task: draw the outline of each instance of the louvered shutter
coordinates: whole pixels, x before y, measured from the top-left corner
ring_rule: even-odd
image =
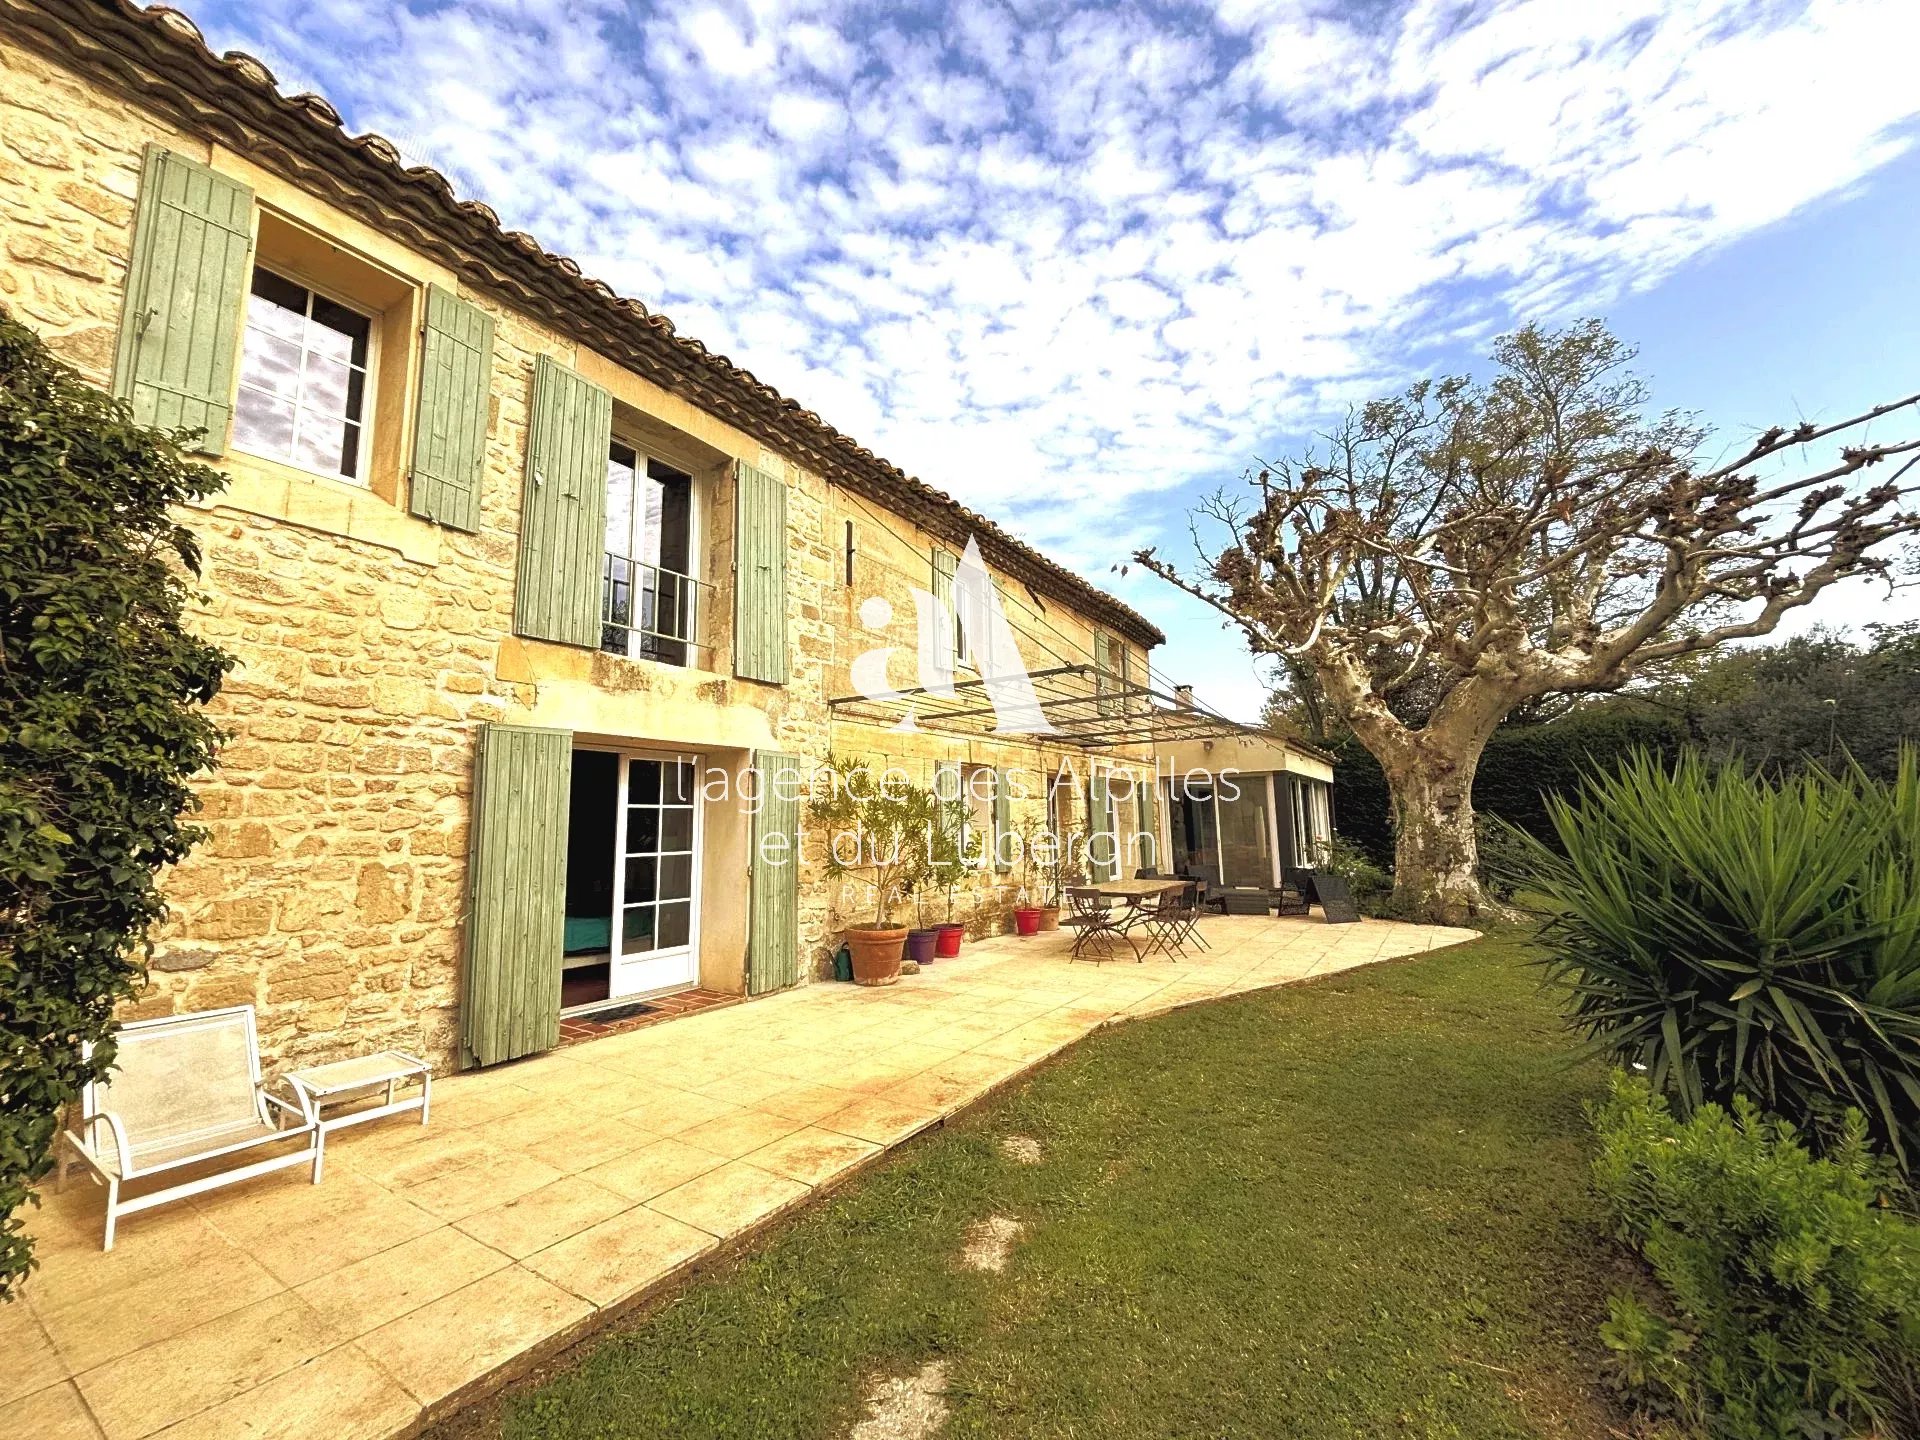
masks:
[[[786,486],[781,480],[742,461],[737,464],[735,612],[735,675],[776,684],[787,684]]]
[[[942,801],[949,802],[961,799],[960,766],[955,762],[941,762],[935,766],[934,787],[936,796]]]
[[[757,751],[754,757],[758,808],[753,817],[751,831],[747,973],[749,994],[757,995],[792,986],[798,982],[797,881],[798,877],[800,805],[792,777],[801,773],[801,758],[781,752]],[[775,776],[788,775],[786,797],[776,793]]]
[[[931,558],[931,594],[942,603],[949,618],[942,652],[934,658],[941,672],[950,675],[959,660],[965,658],[966,645],[961,622],[955,603],[955,582],[959,557],[950,551],[935,546]]]
[[[572,738],[569,731],[485,724],[479,729],[472,808],[467,935],[467,970],[462,1013],[463,1064],[484,1066],[550,1049],[558,1042]]]
[[[436,285],[427,294],[409,507],[412,514],[459,531],[476,532],[480,522],[494,322],[486,312]]]
[[[154,144],[145,153],[113,380],[113,393],[131,402],[136,421],[147,426],[200,429],[205,435],[193,448],[212,455],[225,452],[231,429],[236,353],[250,276],[252,192],[249,187]]]
[[[598,646],[601,638],[602,584],[608,452],[611,434],[611,398],[608,392],[542,354],[536,361],[525,475],[514,627],[517,634],[582,646]]]
[[[1012,870],[1011,849],[1004,838],[1011,832],[1010,808],[1011,772],[1003,767],[995,771],[995,788],[993,808],[994,838],[994,870],[1003,873]]]
[[[1114,709],[1114,676],[1109,638],[1102,632],[1095,631],[1093,637],[1092,649],[1095,671],[1096,712],[1103,717],[1113,714]]]

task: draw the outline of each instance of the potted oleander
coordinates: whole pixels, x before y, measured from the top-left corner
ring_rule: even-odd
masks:
[[[1086,876],[1082,861],[1082,837],[1078,831],[1069,831],[1064,841],[1053,844],[1041,866],[1042,885],[1041,927],[1043,931],[1058,931],[1067,887],[1085,884]]]
[[[937,955],[944,958],[958,957],[967,927],[954,919],[955,889],[968,873],[964,847],[964,831],[967,809],[965,801],[957,799],[941,802],[930,839],[929,863],[926,877],[928,884],[941,886],[946,893],[946,920],[935,926]]]
[[[827,783],[808,800],[809,823],[822,829],[827,841],[827,872],[834,877],[854,877],[872,887],[872,922],[844,929],[855,981],[869,986],[896,983],[909,931],[892,920],[903,898],[925,883],[933,867],[931,838],[942,822],[945,806],[929,787],[918,785],[895,771],[876,775],[868,764],[836,757],[827,762]]]
[[[1059,892],[1060,858],[1058,841],[1048,832],[1036,843],[1036,826],[1029,820],[1021,826],[1023,884],[1014,916],[1017,933],[1023,936],[1058,930],[1060,917]]]

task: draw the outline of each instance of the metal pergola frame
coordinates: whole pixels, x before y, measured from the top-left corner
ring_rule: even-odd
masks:
[[[1026,678],[1054,734],[1034,733],[1036,741],[1093,750],[1188,740],[1244,736],[1274,738],[1259,727],[1243,724],[1144,684],[1102,670],[1091,664],[1070,664],[1026,673]],[[917,729],[971,735],[994,734],[998,716],[992,687],[1013,677],[954,679],[948,687],[921,686],[895,692],[893,699],[877,700],[861,694],[831,698],[828,706],[835,717],[891,728],[910,717]]]

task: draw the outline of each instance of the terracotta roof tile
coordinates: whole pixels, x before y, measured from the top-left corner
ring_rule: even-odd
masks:
[[[188,16],[166,6],[137,7],[128,0],[0,0],[0,28],[65,64],[164,112],[184,128],[208,135],[372,221],[551,325],[725,418],[828,480],[855,490],[957,544],[976,534],[986,558],[1037,590],[1074,605],[1143,645],[1163,643],[1164,634],[1139,613],[935,488],[897,468],[694,338],[678,335],[670,319],[582,274],[576,261],[550,253],[524,232],[506,231],[488,205],[458,199],[448,178],[428,166],[406,166],[395,144],[376,134],[348,136],[337,109],[317,94],[282,95],[270,68],[241,51],[215,57]]]

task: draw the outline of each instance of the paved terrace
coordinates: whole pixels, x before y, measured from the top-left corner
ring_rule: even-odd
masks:
[[[1106,1023],[1457,943],[1471,932],[1380,922],[1334,927],[1312,920],[1209,916],[1202,928],[1214,949],[1183,959],[1068,964],[1066,935],[970,942],[966,953],[882,990],[824,983],[438,1083],[428,1129],[403,1116],[335,1134],[321,1187],[296,1168],[123,1220],[114,1252],[100,1252],[102,1192],[79,1178],[30,1220],[42,1264],[22,1302],[0,1308],[0,1435],[56,1440],[261,1436],[381,1440],[444,1414],[522,1371],[741,1236]]]

